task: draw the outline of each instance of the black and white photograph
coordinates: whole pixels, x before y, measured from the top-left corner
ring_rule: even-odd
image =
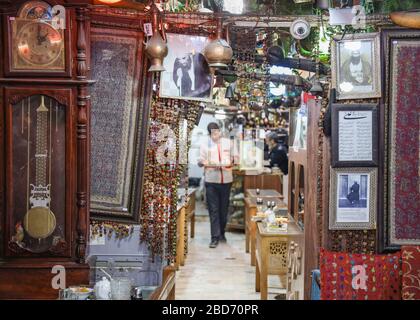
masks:
[[[331,199],[330,208],[330,229],[374,229],[376,225],[376,192],[377,168],[331,168],[331,178],[330,195]]]
[[[186,100],[211,101],[212,77],[208,65],[202,52],[208,40],[206,37],[190,35],[174,34],[167,34],[168,46],[168,55],[164,61],[164,65],[165,71],[161,74],[160,93],[160,97],[171,98],[178,98]]]
[[[339,197],[338,208],[367,208],[368,198],[367,190],[368,184],[368,174],[343,174],[339,176]]]
[[[379,36],[375,33],[371,34],[351,35],[345,36],[342,40],[336,38],[332,46],[332,76],[333,86],[337,89],[338,99],[352,99],[378,97],[381,95],[380,88],[380,62],[377,58],[379,55]]]

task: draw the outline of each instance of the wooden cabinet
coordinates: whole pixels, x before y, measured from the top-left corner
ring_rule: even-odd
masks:
[[[7,13],[1,15],[1,32],[4,37],[0,58],[2,62],[0,69],[0,273],[0,299],[57,299],[59,286],[52,278],[62,276],[61,285],[89,284],[89,268],[85,260],[87,248],[89,219],[89,148],[90,123],[89,68],[88,50],[89,42],[88,1],[53,1],[65,6],[66,29],[62,30],[56,27],[51,19],[52,7],[45,1],[17,1],[0,5],[0,10]],[[53,267],[59,268],[60,275],[54,273]],[[12,25],[17,20],[20,25]]]
[[[244,175],[244,179],[243,186],[245,191],[248,189],[273,189],[283,195],[283,178],[282,174],[268,174],[264,173],[257,175]]]

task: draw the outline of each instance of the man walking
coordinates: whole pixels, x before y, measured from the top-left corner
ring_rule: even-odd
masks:
[[[220,129],[217,123],[210,123],[207,128],[209,135],[207,142],[201,145],[198,166],[204,167],[206,195],[211,227],[211,237],[210,248],[216,248],[219,242],[226,242],[225,233],[225,229],[227,222],[229,203],[230,191],[233,179],[232,170],[231,141],[221,137]]]

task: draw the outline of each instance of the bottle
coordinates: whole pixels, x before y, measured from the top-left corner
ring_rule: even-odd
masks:
[[[104,276],[101,280],[96,283],[94,287],[95,295],[97,300],[110,300],[111,298],[111,284],[109,280]]]
[[[271,202],[267,202],[267,209],[265,213],[266,215],[268,224],[271,225],[275,224],[276,221],[274,211],[273,212]]]

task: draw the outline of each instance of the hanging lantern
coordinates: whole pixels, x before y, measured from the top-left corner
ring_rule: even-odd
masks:
[[[227,68],[232,59],[233,53],[232,49],[226,40],[222,39],[222,31],[223,25],[222,18],[223,17],[219,16],[217,22],[217,28],[216,39],[212,40],[204,49],[203,54],[208,63],[209,67],[214,69],[223,68]]]
[[[168,53],[168,49],[166,41],[162,37],[159,32],[158,25],[158,9],[155,4],[152,8],[153,18],[153,36],[145,44],[145,48],[146,54],[151,61],[151,66],[148,71],[151,72],[161,72],[166,70],[163,66],[163,61],[165,57],[166,57]],[[162,28],[163,33],[165,28]]]

